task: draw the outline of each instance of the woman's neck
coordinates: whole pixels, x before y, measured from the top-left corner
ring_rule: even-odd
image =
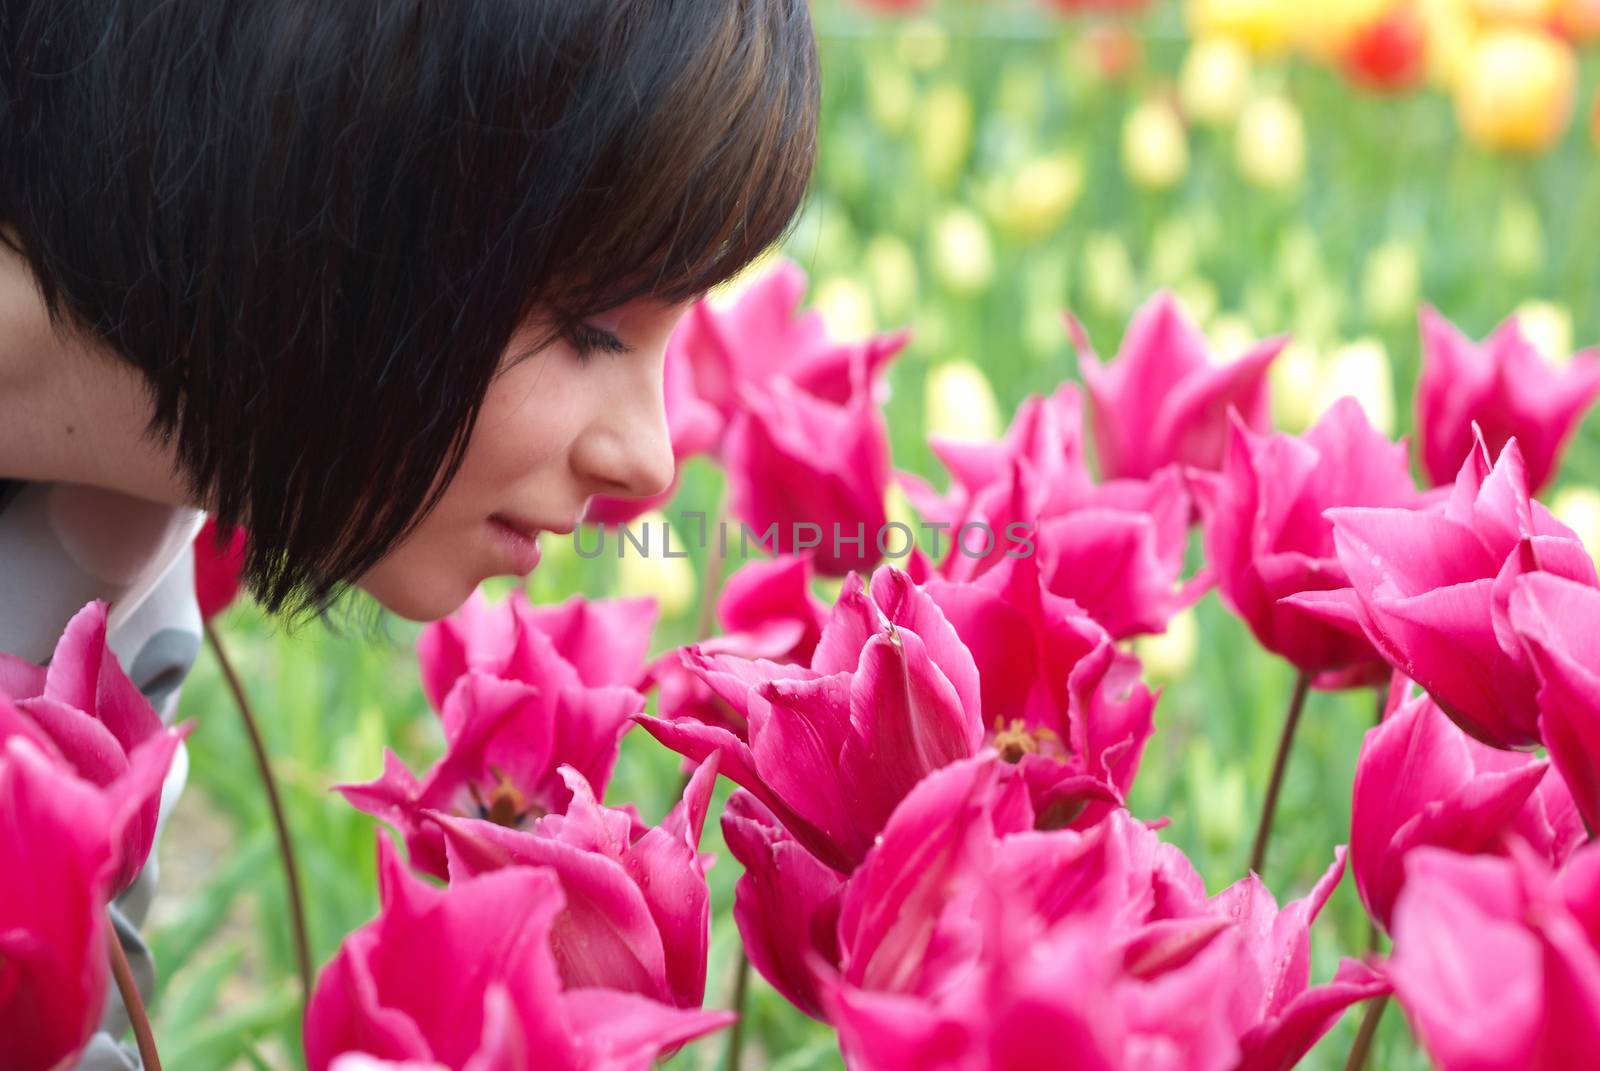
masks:
[[[140,372],[101,345],[54,331],[25,259],[0,242],[0,479],[79,483],[175,505],[193,505],[175,466],[172,451],[146,434],[153,402]]]

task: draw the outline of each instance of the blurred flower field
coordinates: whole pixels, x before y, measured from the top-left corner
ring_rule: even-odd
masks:
[[[1600,54],[1552,31],[1560,12],[1463,3],[1458,23],[1439,22],[1436,3],[1419,3],[1420,53],[1369,35],[1395,5],[1373,5],[1370,25],[1321,28],[1318,41],[1359,41],[1360,62],[1295,47],[1321,3],[1154,3],[1134,14],[1069,14],[1043,2],[941,2],[902,12],[821,0],[814,5],[824,66],[822,151],[813,197],[783,250],[810,278],[806,299],[840,339],[908,328],[910,341],[886,371],[893,466],[945,486],[927,437],[997,439],[1022,401],[1080,376],[1064,313],[1075,314],[1100,354],[1113,355],[1135,310],[1167,290],[1227,359],[1274,335],[1290,338],[1270,373],[1272,422],[1300,433],[1341,396],[1354,395],[1377,430],[1396,436],[1412,432],[1422,306],[1431,306],[1475,339],[1516,313],[1532,341],[1555,362],[1600,339],[1600,130],[1591,129]],[[299,997],[275,842],[244,734],[216,662],[206,655],[185,688],[180,714],[193,719],[189,787],[158,850],[163,882],[149,932],[162,975],[153,1011],[168,1068],[300,1067]],[[413,625],[282,631],[245,605],[217,620],[264,728],[295,834],[317,963],[376,911],[374,820],[346,804],[330,786],[376,778],[385,745],[418,771],[431,765],[445,743],[419,682]],[[1295,671],[1259,646],[1213,591],[1159,634],[1128,641],[1162,694],[1128,810],[1142,819],[1170,818],[1160,836],[1188,854],[1213,894],[1243,875]],[[1284,786],[1264,880],[1282,902],[1308,894],[1349,832],[1352,775],[1380,697],[1369,688],[1311,695]],[[528,592],[537,603],[572,595],[655,595],[663,609],[651,655],[699,636],[708,551],[683,534],[689,558],[581,558],[570,541],[548,538]],[[841,1067],[836,1036],[751,976],[743,1067],[794,1070]],[[637,729],[627,735],[606,801],[635,803],[648,823],[663,819],[683,787],[679,758]],[[1593,549],[1600,549],[1600,426],[1582,424],[1543,498]],[[711,820],[701,847],[714,853],[708,1008],[731,1005],[740,943],[730,915],[737,869]],[[1312,978],[1329,979],[1341,957],[1365,953],[1370,929],[1352,881],[1344,881],[1314,925]],[[1518,86],[1565,64],[1535,50],[1548,45],[1572,60],[1571,84],[1525,107],[1546,120],[1570,100],[1560,129],[1528,131],[1524,117],[1487,114],[1525,102],[1469,86],[1510,62]],[[720,510],[720,471],[702,457],[688,462],[665,520]],[[1428,1067],[1401,1014],[1390,1008],[1367,1067]],[[1361,1018],[1349,1013],[1302,1066],[1342,1068]],[[721,1033],[684,1048],[669,1067],[722,1067],[728,1040]],[[1519,34],[1505,49],[1479,51],[1486,37]],[[1191,533],[1191,565],[1202,556],[1198,529]],[[896,489],[889,515],[911,509]]]

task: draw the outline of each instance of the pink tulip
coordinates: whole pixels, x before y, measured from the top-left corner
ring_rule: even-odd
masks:
[[[1578,850],[1558,874],[1529,852],[1517,851],[1508,858],[1466,856],[1433,848],[1416,851],[1408,861],[1406,886],[1395,911],[1395,951],[1387,970],[1417,1034],[1436,1066],[1445,1071],[1561,1071],[1589,1066],[1600,1040],[1600,851],[1592,844]]]
[[[194,565],[197,601],[203,619],[208,621],[228,608],[238,596],[246,543],[246,534],[243,529],[235,529],[228,540],[222,541],[214,519],[208,518],[194,541]]]
[[[1055,1065],[1069,1052],[1075,1066],[1111,1069],[1132,1066],[1179,1070],[1288,1068],[1301,1057],[1350,1003],[1385,991],[1385,983],[1359,964],[1347,963],[1331,986],[1310,988],[1309,925],[1343,872],[1338,860],[1309,897],[1281,910],[1253,877],[1210,899],[1187,860],[1142,825],[1118,813],[1086,832],[1036,832],[1027,793],[990,757],[955,763],[929,776],[902,802],[860,869],[811,916],[812,931],[836,912],[837,964],[810,957],[823,1009],[838,1028],[849,1065],[857,1071],[975,1066],[1007,1071]],[[803,941],[805,928],[790,922],[788,935],[767,935],[767,940]],[[738,896],[754,898],[761,887],[753,877],[741,882]]]
[[[537,1067],[565,1071],[647,1071],[662,1052],[729,1023],[729,1013],[678,1009],[635,993],[600,987],[563,987],[554,944],[557,920],[568,906],[559,876],[548,868],[513,866],[436,888],[410,875],[380,841],[382,911],[377,918],[351,935],[321,975],[305,1016],[306,1059],[311,1071],[326,1071],[338,1057],[356,1053],[393,1062],[412,1061],[459,1071],[501,1071],[508,1068]]]
[[[1541,685],[1538,695],[1540,732],[1555,768],[1573,792],[1577,806],[1590,829],[1600,829],[1600,645],[1597,641],[1597,628],[1600,624],[1600,590],[1553,575],[1534,573],[1519,579],[1511,598],[1511,620],[1533,662]]]
[[[813,397],[842,406],[857,393],[859,373],[873,388],[875,401],[880,370],[903,349],[908,337],[904,332],[875,337],[857,344],[831,341],[821,314],[813,310],[801,311],[800,304],[808,282],[803,269],[792,260],[781,260],[775,267],[755,280],[726,308],[703,300],[690,309],[675,335],[693,373],[694,392],[729,422],[744,409],[747,394],[766,392],[778,379],[786,380]]]
[[[556,606],[532,606],[522,592],[513,592],[499,604],[489,604],[480,589],[455,614],[424,629],[417,644],[424,692],[437,710],[460,677],[471,670],[549,690],[594,689],[615,686],[635,688],[644,678],[644,660],[658,612],[653,598],[589,600],[577,595]]]
[[[762,391],[747,390],[725,436],[723,459],[727,471],[730,515],[751,529],[752,537],[776,555],[811,552],[817,570],[830,576],[870,567],[880,559],[879,534],[887,523],[885,500],[890,470],[887,425],[872,390],[865,365],[858,362],[852,392],[840,402],[820,398],[781,378]]]
[[[112,876],[112,895],[122,892],[142,870],[153,844],[160,807],[159,777],[154,791],[134,769],[141,761],[165,771],[187,730],[167,729],[145,696],[129,680],[107,643],[106,604],[93,601],[70,619],[46,670],[10,655],[0,654],[0,738],[22,733],[52,756],[59,757],[76,776],[118,799],[127,813],[117,824],[116,866]]]
[[[1565,443],[1600,392],[1600,362],[1593,351],[1577,355],[1564,370],[1548,363],[1512,317],[1482,344],[1475,344],[1432,308],[1420,313],[1423,366],[1415,400],[1423,468],[1434,485],[1448,484],[1473,448],[1475,424],[1492,452],[1498,453],[1509,439],[1516,438],[1526,458],[1528,490],[1536,494],[1556,472]]]
[[[567,766],[562,770],[574,797],[565,813],[541,818],[522,832],[481,820],[433,814],[443,831],[452,884],[510,866],[544,866],[559,874],[566,906],[553,922],[550,941],[562,981],[567,988],[594,987],[627,991],[683,1008],[700,1007],[704,993],[710,910],[705,874],[710,858],[699,853],[698,845],[715,777],[715,757],[695,772],[680,803],[659,827],[645,827],[632,811],[602,807],[581,775]]]
[[[684,649],[683,660],[748,724],[747,736],[691,719],[639,718],[640,724],[665,745],[697,763],[720,752],[721,772],[759,798],[808,849],[834,868],[847,872],[859,862],[898,801],[928,772],[976,752],[983,739],[978,674],[971,655],[936,604],[902,572],[886,566],[873,575],[870,593],[858,573],[848,577],[808,667]]]
[[[1034,804],[1044,825],[1093,824],[1130,789],[1145,745],[1153,731],[1154,694],[1140,681],[1138,659],[1117,649],[1110,634],[1072,602],[1047,589],[1032,558],[1007,559],[971,583],[933,579],[923,586],[975,659],[990,743],[1008,760],[1017,763],[1034,791]]]
[[[1447,500],[1437,511],[1352,506],[1330,510],[1338,559],[1352,585],[1345,590],[1303,593],[1287,601],[1349,628],[1359,628],[1394,669],[1420,684],[1463,730],[1494,747],[1524,748],[1539,743],[1537,680],[1508,619],[1510,594],[1519,576],[1540,570],[1595,586],[1595,564],[1574,533],[1528,496],[1524,465],[1517,443],[1512,439],[1492,466],[1482,441],[1466,461]]]
[[[644,697],[632,689],[613,685],[591,688],[579,684],[536,686],[471,671],[457,680],[443,703],[442,721],[447,743],[446,755],[420,781],[386,748],[383,776],[366,784],[336,786],[351,804],[394,825],[404,836],[414,867],[442,878],[448,873],[443,840],[430,814],[437,811],[486,821],[511,828],[523,828],[546,815],[563,813],[573,797],[558,768],[571,765],[589,785],[605,787],[616,760],[621,737],[644,704]]]
[[[1208,573],[1181,583],[1191,505],[1183,476],[1175,466],[1163,469],[1148,480],[1115,480],[1096,486],[1083,456],[1082,401],[1075,385],[1065,384],[1050,396],[1024,400],[1003,440],[997,443],[931,441],[932,448],[952,475],[952,490],[943,497],[914,475],[900,475],[910,498],[929,523],[949,526],[949,550],[936,569],[951,580],[971,580],[999,562],[1024,555],[1037,557],[1052,593],[1074,600],[1117,638],[1164,630],[1170,615],[1199,598],[1209,584]]]
[[[1079,352],[1081,372],[1089,393],[1100,472],[1104,478],[1147,478],[1171,463],[1210,471],[1220,468],[1227,447],[1230,408],[1238,411],[1249,428],[1264,432],[1269,427],[1267,369],[1286,344],[1283,338],[1262,342],[1233,363],[1213,363],[1205,337],[1182,311],[1173,295],[1163,293],[1155,297],[1134,316],[1117,358],[1107,366],[1100,363],[1080,325],[1069,317],[1068,324]]]
[[[97,822],[106,818],[105,798],[97,789],[76,777],[21,732],[0,739],[0,871],[11,876],[6,896],[0,899],[0,1037],[5,1038],[5,1066],[20,1071],[44,1071],[73,1064],[71,1059],[87,1042],[101,1016],[106,991],[109,882],[115,862],[113,845]],[[0,699],[0,724],[5,718],[5,701]]]
[[[1558,777],[1546,776],[1549,764],[1528,755],[1487,747],[1464,734],[1424,695],[1405,702],[1366,735],[1356,770],[1352,804],[1351,860],[1358,890],[1370,916],[1387,930],[1405,879],[1405,862],[1412,851],[1428,845],[1465,853],[1505,852],[1509,836],[1525,841],[1552,863],[1560,864],[1586,837],[1569,793]]]
[[[716,618],[724,632],[701,643],[701,652],[808,665],[827,619],[828,609],[810,590],[812,571],[809,557],[784,556],[769,560],[755,560],[743,566],[726,580],[717,601]],[[677,649],[663,654],[649,669],[648,682],[658,686],[657,713],[671,721],[686,717],[726,728],[744,740],[748,731],[742,717],[682,662]]]
[[[1390,669],[1367,640],[1281,600],[1301,592],[1343,588],[1350,583],[1336,556],[1333,528],[1323,511],[1343,506],[1410,507],[1420,504],[1409,473],[1405,445],[1391,443],[1370,426],[1358,402],[1344,397],[1302,438],[1277,433],[1263,438],[1236,422],[1221,473],[1195,473],[1195,489],[1204,519],[1207,557],[1217,575],[1220,596],[1228,608],[1244,620],[1263,647],[1282,657],[1325,688],[1377,683],[1387,678]]]

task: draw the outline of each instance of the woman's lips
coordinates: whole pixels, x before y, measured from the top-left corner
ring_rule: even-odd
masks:
[[[537,541],[538,529],[524,529],[498,516],[489,518],[489,527],[493,530],[498,544],[508,565],[506,572],[518,575],[527,575],[536,568],[540,560],[540,549]]]

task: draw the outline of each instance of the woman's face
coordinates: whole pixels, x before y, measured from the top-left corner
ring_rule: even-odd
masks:
[[[536,534],[564,537],[575,527],[591,496],[642,497],[666,490],[675,472],[663,402],[663,363],[667,339],[690,304],[666,305],[644,298],[585,321],[590,349],[563,339],[518,360],[532,333],[514,339],[500,374],[491,385],[459,471],[436,506],[410,535],[356,583],[389,610],[413,621],[435,620],[455,611],[488,576],[527,574],[537,562]],[[626,349],[609,353],[611,339]]]

